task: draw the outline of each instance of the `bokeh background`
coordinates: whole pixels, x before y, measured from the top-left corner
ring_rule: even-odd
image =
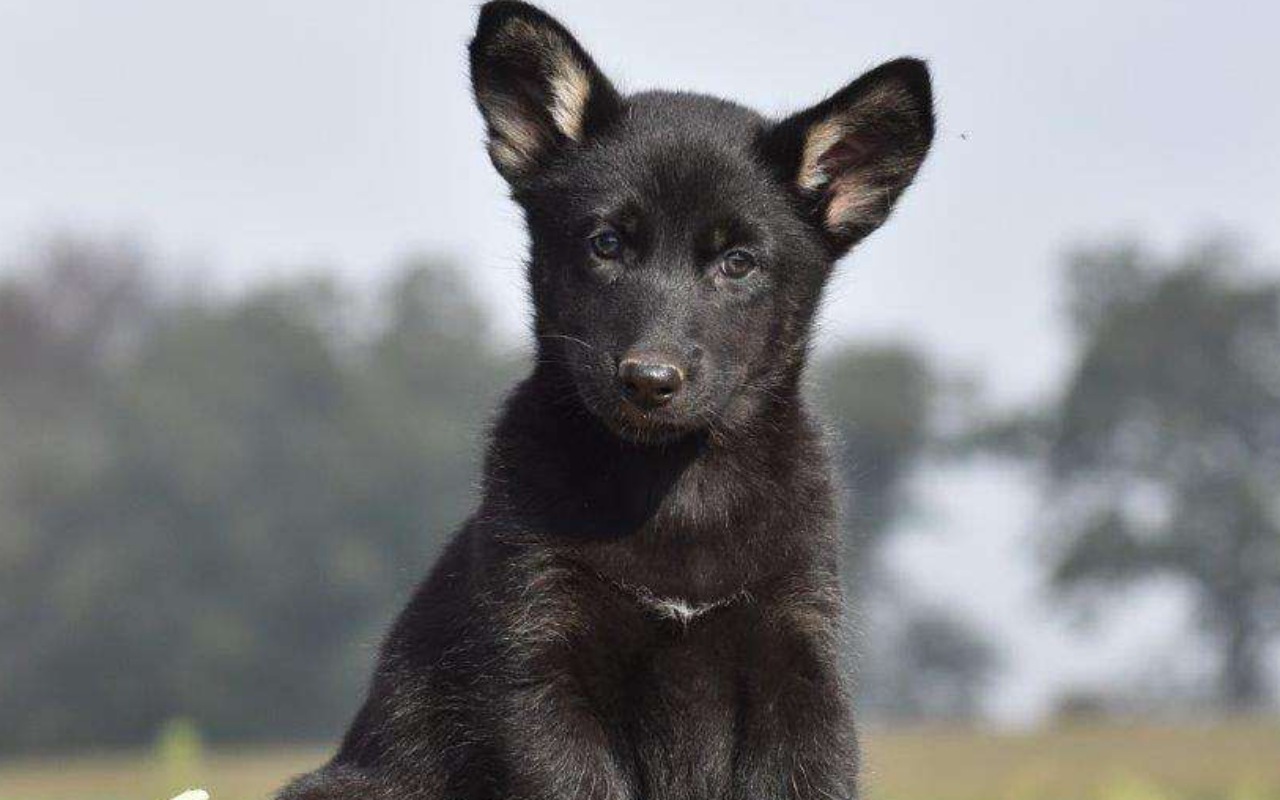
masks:
[[[163,797],[198,781],[224,800],[264,796],[288,774],[317,764],[357,704],[382,630],[472,504],[481,438],[498,397],[527,367],[520,219],[484,154],[462,55],[476,14],[471,2],[0,0],[0,100],[0,799]],[[811,383],[837,435],[849,504],[845,555],[870,797],[891,800],[1280,798],[1280,110],[1270,85],[1280,72],[1276,8],[1262,3],[1055,3],[599,2],[552,0],[545,7],[563,17],[621,88],[676,87],[726,95],[776,115],[810,104],[882,59],[913,53],[932,63],[941,125],[933,155],[891,222],[842,263],[826,302]]]

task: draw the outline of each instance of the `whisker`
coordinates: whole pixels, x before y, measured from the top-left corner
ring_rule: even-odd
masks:
[[[586,341],[579,338],[563,334],[539,334],[537,338],[546,339],[560,339],[578,344],[594,352],[598,349]]]

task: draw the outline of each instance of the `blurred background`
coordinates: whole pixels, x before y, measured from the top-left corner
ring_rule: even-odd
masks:
[[[473,503],[482,435],[499,397],[528,368],[521,221],[485,157],[462,56],[476,14],[472,2],[0,0],[0,582],[0,799],[163,797],[198,782],[222,800],[256,797],[323,758],[359,701],[382,630]],[[933,155],[892,221],[843,262],[828,295],[810,382],[837,435],[848,498],[846,559],[870,797],[889,800],[1280,799],[1280,106],[1269,93],[1280,59],[1272,39],[1280,13],[1264,3],[796,3],[548,0],[621,88],[678,87],[725,95],[777,115],[810,104],[884,58],[913,53],[932,62],[941,127]]]

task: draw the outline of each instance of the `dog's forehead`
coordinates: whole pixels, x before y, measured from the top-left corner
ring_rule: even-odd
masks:
[[[763,118],[749,109],[718,99],[698,95],[652,92],[629,98],[621,124],[585,156],[583,165],[589,172],[599,200],[634,203],[686,221],[702,217],[717,217],[765,209],[781,193],[760,159],[757,143],[766,123]]]
[[[690,135],[713,136],[748,143],[765,127],[766,121],[761,115],[746,106],[716,97],[686,92],[649,91],[629,96],[626,100],[622,123],[622,130],[641,135],[657,131],[679,131]]]

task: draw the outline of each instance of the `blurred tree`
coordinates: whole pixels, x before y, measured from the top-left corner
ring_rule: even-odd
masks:
[[[1048,473],[1059,510],[1050,551],[1053,585],[1065,591],[1128,583],[1161,573],[1179,576],[1196,591],[1204,627],[1217,642],[1221,655],[1220,695],[1225,706],[1239,710],[1255,707],[1264,697],[1263,648],[1280,624],[1280,283],[1244,280],[1239,250],[1219,241],[1164,262],[1131,245],[1081,251],[1069,263],[1070,313],[1081,351],[1061,400],[1040,417]]]
[[[982,693],[998,666],[993,649],[981,630],[960,617],[919,604],[898,581],[883,556],[912,506],[911,479],[931,455],[949,450],[947,412],[955,399],[963,403],[970,389],[966,382],[940,378],[922,353],[900,343],[844,346],[819,363],[820,395],[837,437],[837,464],[848,500],[842,570],[866,641],[856,657],[860,708],[874,716],[905,721],[935,716],[966,720],[980,713]]]
[[[984,693],[1000,664],[996,650],[980,629],[956,613],[933,606],[916,604],[897,615],[891,614],[877,628],[863,674],[863,711],[900,721],[944,720],[955,722],[972,721],[981,714]]]
[[[844,569],[848,582],[861,591],[882,572],[874,568],[886,540],[910,505],[908,481],[930,442],[939,385],[923,355],[904,345],[891,344],[844,346],[818,365],[822,402],[835,430],[838,446],[836,463],[848,495],[846,547]]]
[[[358,298],[325,280],[303,280],[263,287],[237,299],[158,299],[148,272],[111,249],[83,243],[54,249],[0,286],[0,642],[0,748],[140,743],[171,717],[190,718],[216,739],[335,736],[359,695],[379,633],[444,538],[469,509],[478,448],[474,434],[512,365],[492,353],[482,311],[450,265],[420,258],[396,273],[372,309],[373,325],[353,325]]]

